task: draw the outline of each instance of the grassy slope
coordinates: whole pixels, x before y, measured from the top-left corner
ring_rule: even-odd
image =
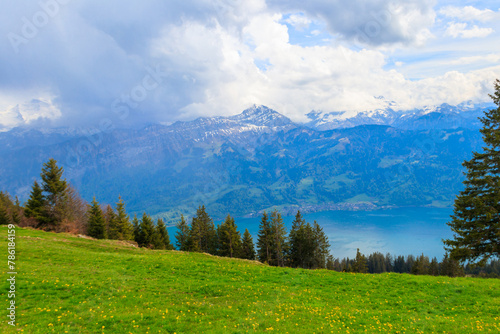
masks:
[[[12,331],[4,315],[0,327],[0,332],[54,333],[239,333],[272,331],[280,333],[293,332],[307,333],[370,332],[396,333],[443,332],[454,333],[489,332],[500,333],[500,280],[417,276],[393,274],[367,275],[268,267],[254,262],[214,257],[202,254],[137,249],[112,241],[92,241],[65,234],[55,234],[32,230],[17,230],[18,269],[17,282],[17,314],[18,326]],[[3,254],[6,254],[6,228],[1,226],[0,231]],[[7,282],[3,279],[0,285],[2,299],[6,301]],[[6,264],[2,268],[4,278],[7,271]]]

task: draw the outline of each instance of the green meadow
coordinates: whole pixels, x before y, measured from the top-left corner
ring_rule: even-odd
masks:
[[[29,229],[17,229],[16,242],[16,327],[9,326],[7,315],[9,285],[7,281],[7,227],[1,225],[0,230],[3,255],[1,294],[4,313],[0,327],[0,333],[263,333],[472,333],[483,332],[500,333],[500,279],[434,277],[399,274],[363,274],[341,273],[324,270],[308,270],[270,267],[257,262],[216,257],[204,254],[138,249],[123,242],[107,240],[90,240],[67,234],[58,234]]]

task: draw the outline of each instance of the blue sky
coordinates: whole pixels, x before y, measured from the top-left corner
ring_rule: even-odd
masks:
[[[193,119],[200,116],[233,115],[254,104],[264,104],[298,121],[303,121],[310,110],[358,112],[383,107],[383,100],[374,98],[379,95],[398,104],[402,110],[444,103],[457,104],[465,101],[488,102],[495,78],[500,78],[500,4],[496,1],[450,1],[418,0],[400,1],[376,0],[369,1],[313,0],[257,0],[235,1],[226,0],[150,1],[43,0],[39,1],[4,1],[0,15],[0,131],[22,125],[37,127],[68,126],[74,127],[99,126],[112,123],[116,128]]]

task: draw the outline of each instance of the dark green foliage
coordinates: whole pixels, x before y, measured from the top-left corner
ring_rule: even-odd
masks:
[[[134,239],[133,240],[137,242],[139,246],[140,243],[141,245],[141,226],[136,214],[134,217],[132,221],[133,231],[133,235]]]
[[[484,142],[483,153],[473,152],[472,159],[463,163],[467,170],[465,174],[467,178],[464,182],[465,188],[457,197],[454,204],[454,213],[451,217],[452,221],[448,223],[454,233],[454,239],[444,240],[446,250],[450,253],[450,257],[463,263],[467,261],[476,262],[483,266],[490,257],[498,257],[500,253],[500,82],[497,78],[495,85],[495,95],[490,95],[498,108],[485,112],[481,120],[483,127],[480,131]]]
[[[155,249],[165,249],[170,250],[174,249],[171,243],[170,242],[170,238],[164,222],[161,218],[157,220],[156,229],[156,233],[158,237],[154,240],[156,240]]]
[[[192,220],[189,238],[188,247],[190,251],[203,252],[215,255],[217,251],[217,237],[215,227],[213,221],[206,212],[204,206],[200,206],[197,211],[195,216]]]
[[[306,268],[306,261],[312,257],[312,245],[310,245],[311,241],[310,237],[312,233],[311,228],[307,229],[305,220],[302,217],[300,211],[298,211],[293,222],[289,235],[290,246],[288,258],[288,262],[291,267],[297,267]]]
[[[10,223],[9,215],[8,214],[6,209],[3,204],[3,203],[0,202],[0,225],[6,225]]]
[[[275,209],[270,216],[271,220],[270,224],[271,238],[271,260],[269,264],[275,266],[279,266],[283,267],[285,264],[285,255],[288,249],[287,241],[286,230],[283,220],[280,213]]]
[[[242,243],[241,258],[251,260],[255,260],[256,256],[254,246],[253,239],[251,235],[248,230],[249,229],[245,229],[245,231],[243,235]]]
[[[110,205],[107,205],[106,210],[104,214],[105,219],[107,228],[107,238],[116,240],[120,239],[117,224],[116,214],[113,209]]]
[[[386,259],[383,254],[379,252],[376,252],[369,255],[367,260],[368,272],[371,273],[383,273],[387,271],[386,268]]]
[[[142,220],[140,222],[139,236],[139,240],[136,240],[139,246],[140,247],[155,248],[155,245],[159,245],[159,238],[157,232],[156,234],[156,229],[150,216],[143,212]]]
[[[45,199],[43,195],[43,190],[35,179],[33,184],[29,199],[26,204],[24,213],[27,218],[34,218],[40,225],[44,225],[43,221],[45,217],[44,213],[45,207]]]
[[[229,214],[225,220],[218,229],[219,251],[219,255],[229,257],[241,257],[241,237],[240,233],[237,229],[234,219]]]
[[[259,227],[257,243],[257,257],[260,262],[270,264],[271,262],[272,235],[271,229],[271,225],[267,214],[264,210]]]
[[[94,197],[92,202],[88,209],[88,227],[87,234],[92,237],[98,239],[105,239],[107,236],[106,226],[106,222],[102,211],[95,197]]]
[[[67,213],[65,208],[67,204],[67,184],[66,180],[62,178],[63,168],[57,166],[57,160],[51,159],[43,165],[41,174],[42,182],[42,189],[44,193],[45,204],[44,217],[40,222],[44,227],[51,229],[56,227],[62,220]]]
[[[189,240],[190,230],[188,224],[187,224],[183,215],[181,215],[181,220],[176,224],[177,230],[177,232],[175,236],[177,248],[181,251],[188,251],[189,249]]]
[[[434,257],[431,261],[429,265],[429,269],[428,274],[434,276],[438,276],[439,274],[439,263],[436,257]]]
[[[440,274],[452,277],[463,276],[464,276],[464,272],[463,268],[460,264],[460,262],[447,254],[446,253],[441,263],[440,270]]]
[[[428,275],[429,273],[429,267],[430,265],[429,258],[423,255],[422,253],[422,255],[416,259],[411,268],[410,272],[415,275]]]
[[[365,256],[361,253],[360,254],[359,247],[357,250],[356,257],[352,265],[352,272],[361,273],[367,273],[368,271],[367,261]]]
[[[115,224],[117,232],[117,239],[124,240],[134,240],[134,228],[131,223],[129,217],[126,213],[125,208],[125,204],[120,196],[119,200],[116,204],[116,209]]]
[[[313,244],[314,248],[313,249],[313,261],[312,268],[322,268],[322,269],[326,268],[327,259],[329,255],[330,244],[329,243],[328,238],[322,227],[314,220],[313,227],[313,237],[314,235]]]

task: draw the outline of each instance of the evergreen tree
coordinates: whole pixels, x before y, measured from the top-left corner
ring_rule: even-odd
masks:
[[[139,246],[143,244],[143,242],[141,239],[141,225],[138,218],[137,219],[137,215],[134,215],[134,217],[132,221],[133,231],[133,235],[134,239],[133,239]]]
[[[156,232],[155,225],[154,227],[153,221],[150,216],[143,212],[142,220],[140,222],[140,228],[139,239],[138,243],[140,247],[155,248],[155,244],[158,245],[159,243],[159,238]]]
[[[466,172],[465,189],[456,197],[454,205],[454,213],[451,217],[452,221],[448,223],[454,233],[454,239],[444,240],[445,248],[452,258],[463,263],[467,261],[476,262],[480,265],[484,265],[489,258],[500,256],[500,79],[495,81],[495,93],[491,97],[498,108],[485,112],[485,116],[480,119],[483,125],[481,132],[485,146],[482,153],[473,152],[472,159],[463,163],[467,170]]]
[[[241,237],[240,233],[237,229],[234,219],[229,214],[225,220],[223,224],[220,226],[218,234],[219,236],[219,255],[233,258],[231,257],[239,257],[241,252]]]
[[[9,216],[7,211],[2,202],[0,202],[0,225],[8,225],[10,222]]]
[[[361,253],[360,254],[359,247],[357,250],[356,257],[352,266],[352,270],[353,272],[362,273],[367,273],[368,271],[367,261],[365,256]]]
[[[14,207],[13,207],[11,216],[13,224],[18,225],[18,227],[21,221],[21,212],[22,212],[19,201],[18,197],[16,196]]]
[[[67,184],[66,180],[62,178],[63,168],[57,166],[57,161],[51,158],[48,162],[44,163],[41,174],[42,181],[42,188],[44,192],[45,204],[45,216],[42,222],[47,228],[55,228],[62,220],[64,215],[66,214],[65,209],[67,197]]]
[[[271,224],[268,216],[264,210],[260,223],[257,242],[257,257],[260,262],[270,264],[272,260],[271,259],[272,237]]]
[[[255,260],[256,256],[254,246],[253,239],[251,235],[248,230],[249,229],[245,229],[245,231],[243,235],[242,244],[241,258],[251,260]]]
[[[328,238],[323,229],[316,221],[314,221],[312,231],[313,229],[313,239],[310,243],[314,246],[313,253],[313,264],[312,268],[322,268],[322,269],[326,268],[327,257],[329,256],[329,252],[330,246]]]
[[[88,229],[87,234],[92,237],[98,239],[106,239],[106,224],[104,216],[99,204],[94,197],[92,202],[88,209]]]
[[[210,254],[215,255],[217,251],[217,236],[215,228],[213,221],[206,212],[204,205],[199,207],[195,215],[192,220],[190,233],[189,240],[189,247],[190,251],[194,251],[205,252]]]
[[[288,258],[289,265],[292,267],[298,267],[305,268],[306,266],[305,264],[308,259],[306,253],[310,245],[307,244],[311,241],[306,238],[306,229],[305,227],[306,223],[301,214],[298,210],[294,220],[292,223],[292,226],[289,234],[290,248]]]
[[[270,214],[271,220],[271,231],[272,235],[271,254],[271,265],[283,267],[288,245],[287,244],[286,229],[282,218],[280,213],[276,209]]]
[[[178,230],[175,236],[177,247],[180,251],[189,251],[189,241],[190,229],[183,215],[181,215],[181,219],[179,223],[176,224],[177,230]]]
[[[160,217],[157,221],[156,228],[156,233],[158,236],[157,240],[157,245],[155,245],[155,249],[165,249],[170,250],[174,249],[170,242],[170,238],[164,222]]]
[[[120,196],[119,200],[116,204],[116,227],[117,231],[118,239],[123,240],[134,240],[134,228],[130,221],[129,217],[126,213],[125,208],[125,204]]]
[[[440,275],[439,274],[439,264],[436,257],[434,257],[430,263],[429,266],[429,275],[436,276]]]
[[[424,254],[421,255],[421,256],[416,259],[411,268],[411,273],[415,275],[427,275],[429,272],[429,265],[430,265],[428,257],[424,256]]]
[[[45,206],[45,200],[43,196],[43,190],[35,179],[33,184],[29,199],[26,204],[24,213],[27,218],[34,218],[38,223],[38,225],[43,225],[46,223],[44,222],[45,216],[44,212]]]
[[[107,237],[110,239],[116,240],[120,239],[119,237],[119,233],[117,223],[116,215],[113,209],[110,205],[107,205],[106,210],[104,214],[105,219],[107,228]]]
[[[441,263],[440,274],[452,277],[463,276],[464,274],[464,270],[459,261],[454,259],[455,258],[451,257],[447,254],[446,253]]]

